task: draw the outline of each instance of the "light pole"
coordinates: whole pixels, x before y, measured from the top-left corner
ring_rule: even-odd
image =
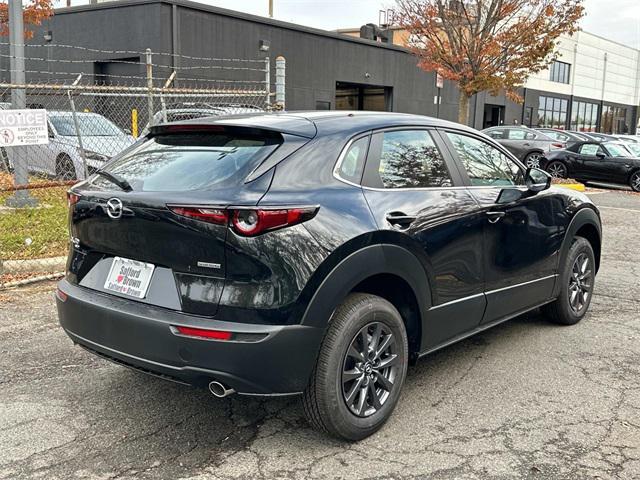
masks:
[[[11,93],[12,109],[26,109],[26,93],[24,88],[18,88],[24,86],[26,82],[25,73],[25,58],[23,12],[21,0],[9,0],[9,23],[11,52],[10,65],[10,72],[11,84],[19,86],[12,88]],[[6,205],[17,208],[35,206],[37,202],[24,187],[28,184],[28,172],[27,159],[23,147],[7,147],[7,152],[11,155],[14,171],[14,184],[18,188],[13,195],[6,200]]]

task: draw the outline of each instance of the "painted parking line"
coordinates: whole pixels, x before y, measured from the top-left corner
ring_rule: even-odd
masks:
[[[635,213],[640,211],[640,208],[636,209],[626,208],[617,207],[603,206],[598,206],[598,209],[607,209],[621,211],[631,212]]]

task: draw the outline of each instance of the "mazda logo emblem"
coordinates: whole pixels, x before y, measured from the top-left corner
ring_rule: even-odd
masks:
[[[107,201],[107,213],[110,218],[114,219],[118,219],[122,216],[123,210],[123,205],[121,201],[117,198],[112,198]]]

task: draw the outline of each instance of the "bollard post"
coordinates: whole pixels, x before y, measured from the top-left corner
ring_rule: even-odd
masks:
[[[278,56],[276,59],[276,74],[275,97],[275,101],[277,106],[279,110],[285,110],[285,97],[286,75],[286,59],[282,56]]]
[[[147,48],[146,51],[146,66],[147,86],[148,94],[147,92],[148,102],[148,123],[150,127],[153,126],[154,109],[153,104],[153,74],[152,53],[151,49]]]
[[[138,129],[138,113],[137,109],[133,108],[131,112],[131,133],[134,138],[138,138],[139,134]]]

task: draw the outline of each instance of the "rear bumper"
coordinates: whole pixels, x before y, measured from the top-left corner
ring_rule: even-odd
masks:
[[[75,343],[101,356],[130,367],[171,380],[196,386],[205,386],[215,379],[242,394],[268,395],[301,393],[306,386],[315,362],[323,333],[321,329],[300,325],[275,326],[233,323],[185,314],[105,294],[73,285],[63,279],[57,287],[67,296],[66,301],[56,298],[60,324]],[[242,341],[219,341],[186,337],[175,334],[170,326],[187,326],[235,332],[241,334]]]

